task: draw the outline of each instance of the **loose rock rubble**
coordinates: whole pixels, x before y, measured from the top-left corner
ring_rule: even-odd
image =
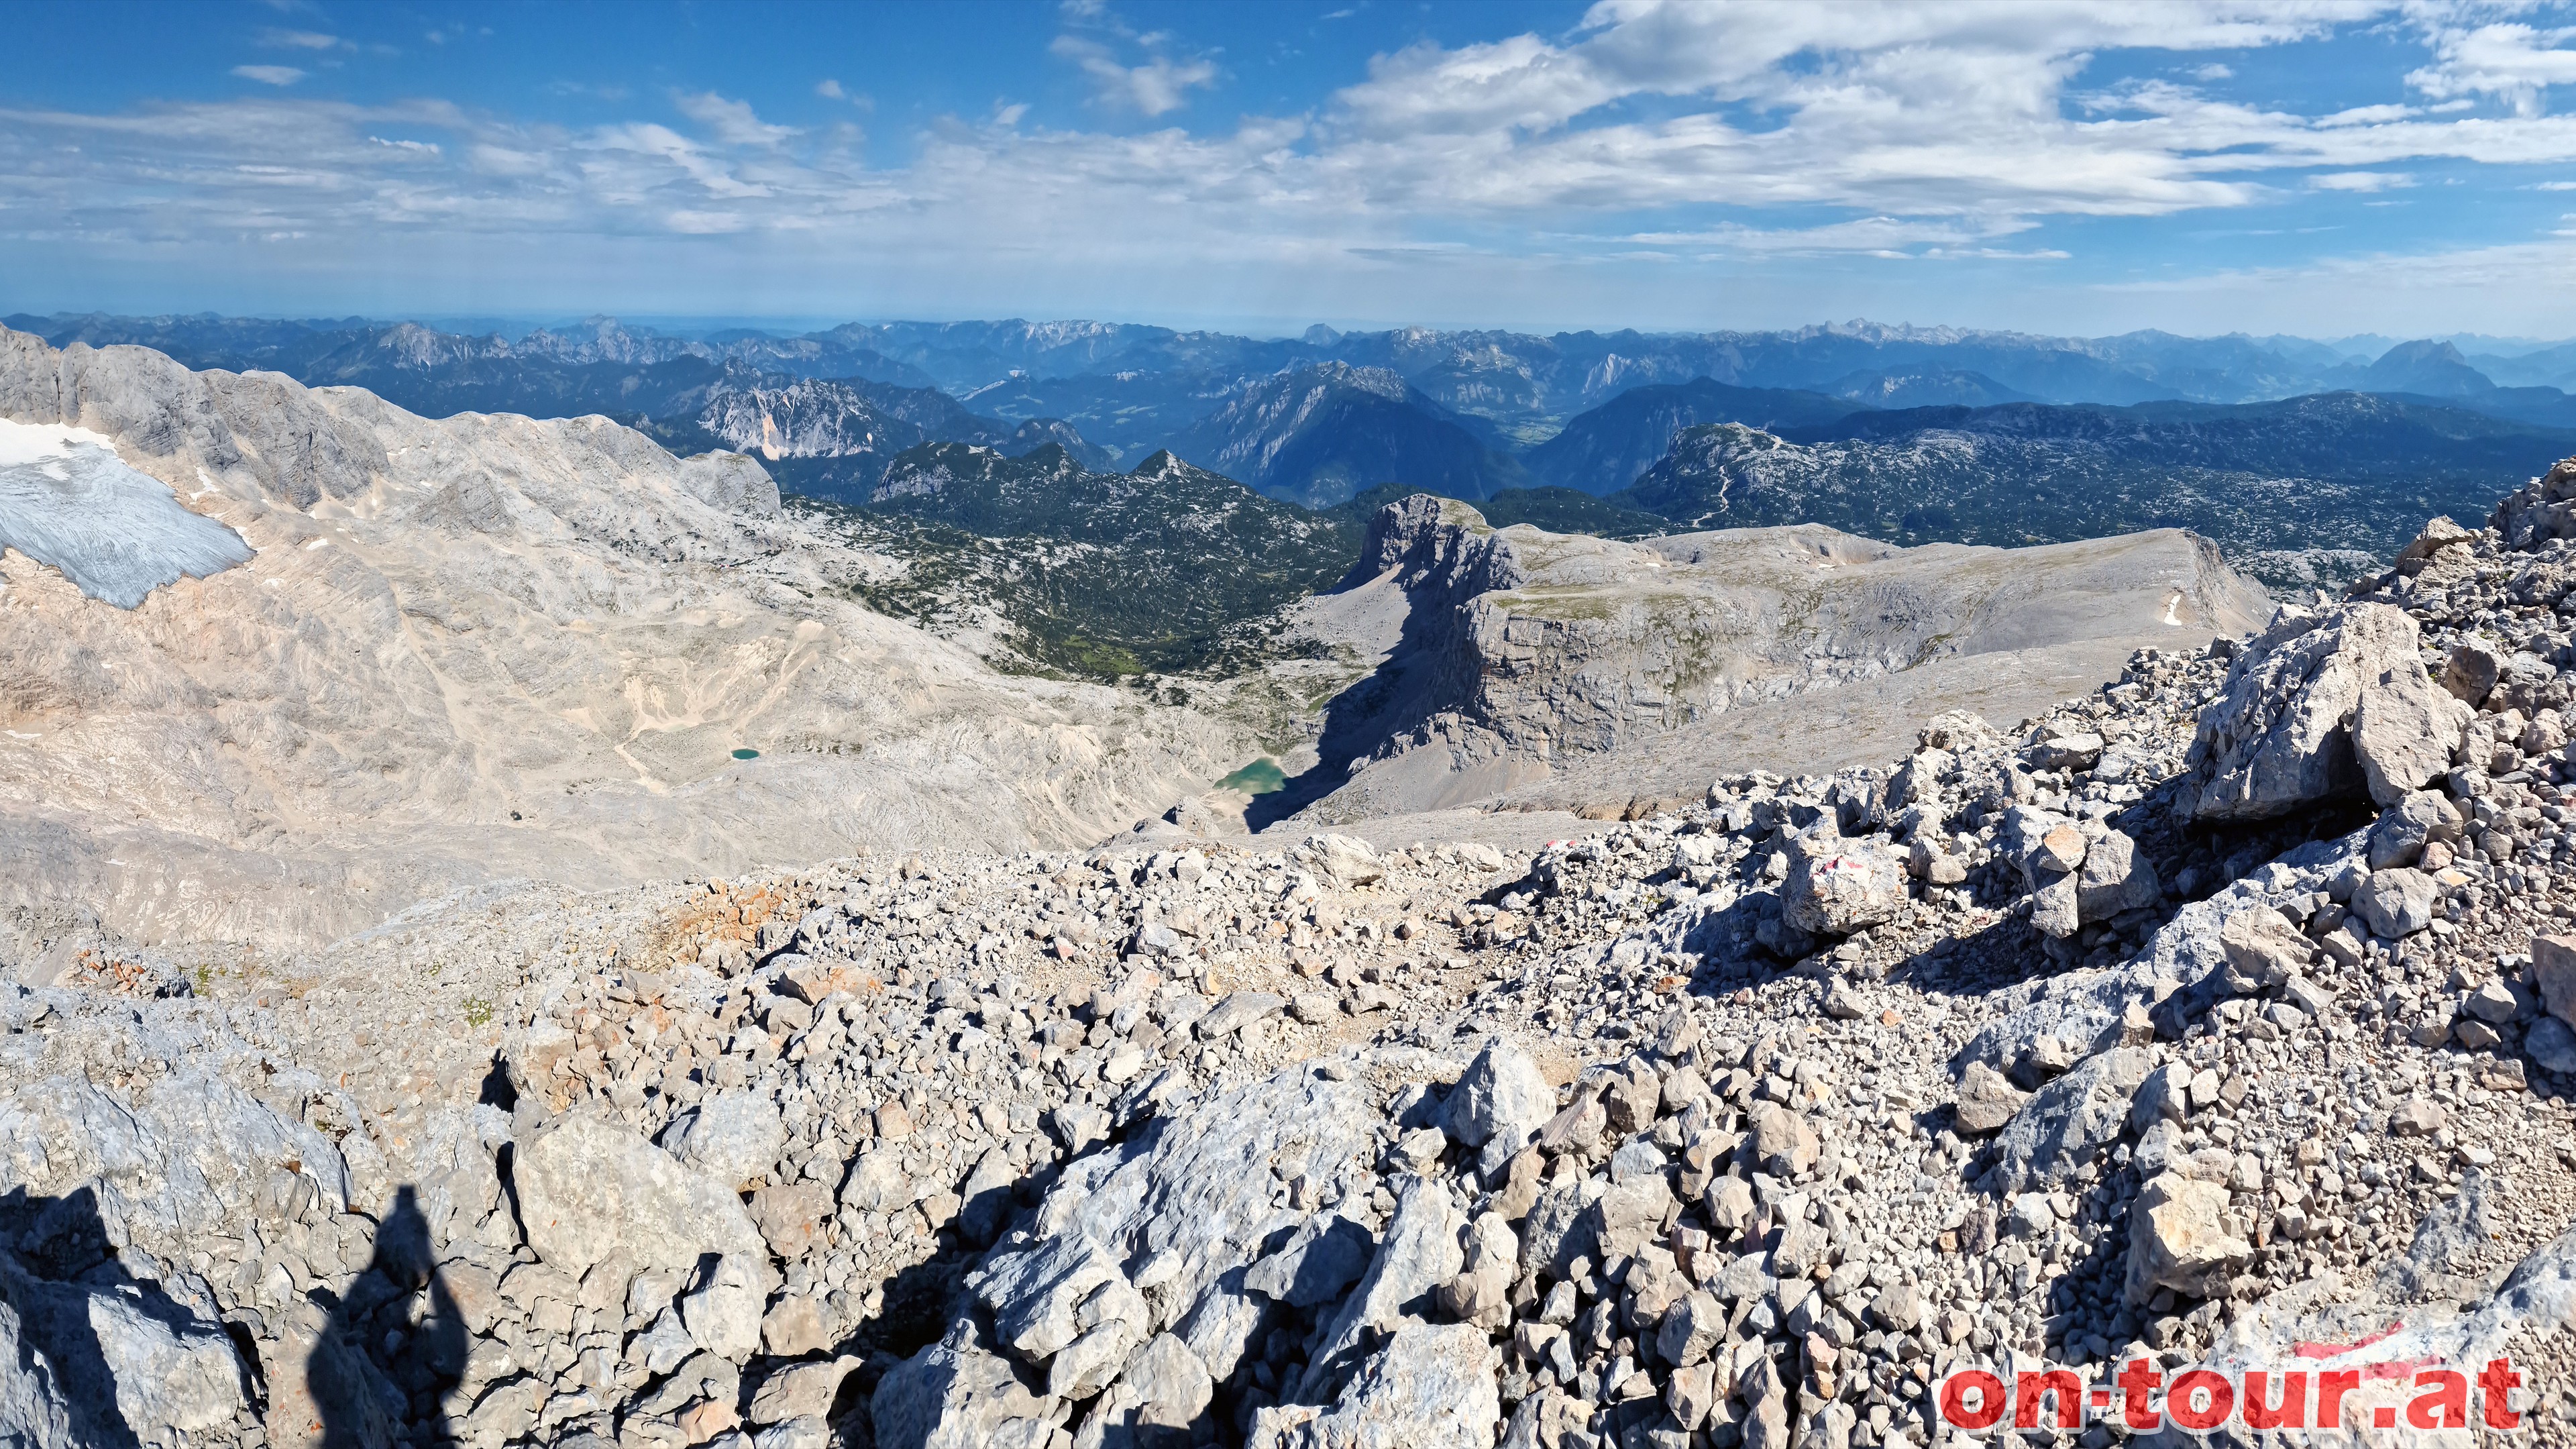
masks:
[[[943,1446],[1889,1446],[1938,1440],[1929,1389],[1952,1366],[2256,1360],[2293,1340],[2342,1345],[2348,1362],[2494,1349],[2526,1360],[2544,1436],[2576,1435],[2567,1318],[2576,1301],[2576,847],[2567,843],[2576,642],[2576,463],[2507,500],[2484,532],[2438,522],[2351,598],[2290,607],[2251,640],[2135,656],[2117,681],[2012,729],[1949,713],[1894,768],[1720,779],[1696,805],[1520,854],[1461,844],[1379,852],[1349,837],[997,857],[859,858],[803,873],[581,897],[535,889],[463,899],[302,958],[136,949],[76,920],[14,922],[21,980],[0,997],[0,1438],[176,1444]]]

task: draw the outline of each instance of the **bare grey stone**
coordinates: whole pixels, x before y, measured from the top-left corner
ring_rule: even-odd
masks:
[[[2400,867],[2373,871],[2366,882],[2354,893],[2352,905],[2377,935],[2395,940],[2424,930],[2431,923],[2438,892],[2431,877],[2418,869]]]
[[[1842,935],[1886,921],[1907,902],[1903,859],[1881,846],[1868,841],[1849,841],[1827,833],[1798,837],[1791,842],[1789,871],[1783,894],[1784,920],[1799,930],[1821,935]]]
[[[1442,1126],[1449,1136],[1466,1147],[1483,1149],[1479,1167],[1488,1172],[1511,1160],[1556,1112],[1555,1092],[1537,1065],[1521,1047],[1499,1037],[1482,1049],[1455,1085],[1443,1105]]]
[[[2146,1053],[2123,1047],[2097,1054],[2037,1091],[1997,1138],[1998,1159],[1991,1178],[1998,1191],[2013,1192],[2054,1183],[2119,1136],[2128,1120],[2134,1094],[2148,1073]]]

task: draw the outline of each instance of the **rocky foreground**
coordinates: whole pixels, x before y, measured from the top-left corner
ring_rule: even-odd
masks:
[[[2576,671],[2576,462],[2507,500],[2483,532],[2436,522],[2383,576],[2206,651],[2137,654],[2119,680],[2010,730],[1949,713],[1893,769],[1719,779],[1694,806],[1529,853],[1313,838],[1283,853],[1166,837],[1152,850],[854,859],[800,875],[464,898],[301,958],[137,951],[80,919],[21,915],[0,1053],[0,1441],[36,1444],[1077,1445],[1920,1446],[1938,1437],[1927,1387],[1954,1365],[2517,1359],[2533,1443],[2575,1438],[2576,1178],[2576,846],[2567,841]],[[2344,1403],[2359,1415],[2404,1390],[2376,1378]]]

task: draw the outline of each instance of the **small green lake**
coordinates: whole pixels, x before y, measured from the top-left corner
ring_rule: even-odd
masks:
[[[736,760],[751,760],[759,757],[759,751],[751,748],[737,748],[731,751],[731,757]]]
[[[1275,792],[1284,788],[1286,777],[1282,768],[1276,761],[1268,757],[1262,757],[1236,770],[1218,782],[1218,787],[1238,790],[1254,795]]]

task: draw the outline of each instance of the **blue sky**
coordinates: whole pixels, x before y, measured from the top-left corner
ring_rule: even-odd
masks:
[[[649,316],[797,320],[1076,316],[1262,331],[1389,325],[1707,329],[1869,319],[2044,331],[2576,334],[2576,9],[2449,0],[1868,5],[1687,3],[953,4],[34,4],[0,7],[19,61],[0,82],[0,308],[397,316]]]

